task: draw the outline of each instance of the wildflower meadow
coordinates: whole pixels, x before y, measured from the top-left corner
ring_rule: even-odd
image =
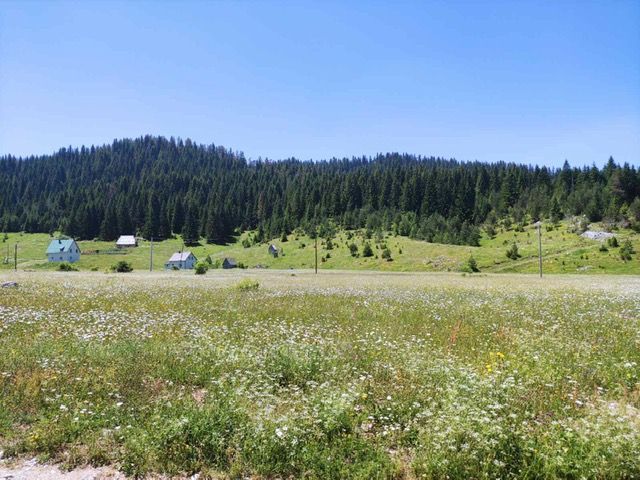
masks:
[[[160,474],[171,476],[200,474],[202,478],[285,478],[618,479],[640,478],[640,277],[585,276],[540,278],[521,275],[400,274],[306,273],[245,271],[208,274],[118,274],[61,272],[4,274],[0,280],[14,279],[19,286],[0,290],[0,450],[4,459],[32,455],[70,469],[84,465],[111,465],[132,477]]]

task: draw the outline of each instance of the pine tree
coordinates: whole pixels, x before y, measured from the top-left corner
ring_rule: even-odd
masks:
[[[116,211],[116,209],[112,201],[108,206],[105,212],[105,215],[100,228],[100,236],[101,240],[108,241],[112,241],[117,239],[119,235],[118,230],[118,221]]]
[[[158,230],[158,239],[166,239],[170,238],[172,233],[171,230],[168,213],[166,209],[166,203],[162,203],[160,209],[159,221]]]
[[[558,201],[557,197],[554,197],[551,204],[550,215],[551,222],[555,224],[559,223],[562,219],[563,218],[563,214]]]
[[[198,244],[200,227],[198,210],[195,204],[189,202],[186,212],[184,224],[182,232],[183,242],[187,245],[193,245]]]
[[[224,236],[224,227],[217,199],[216,197],[212,196],[209,202],[207,210],[207,219],[205,227],[205,235],[207,243],[211,244],[216,243],[222,243]]]
[[[182,200],[179,198],[177,198],[175,203],[172,220],[171,227],[173,233],[178,234],[182,232],[184,226],[185,218],[184,206]]]
[[[507,258],[509,258],[513,260],[517,260],[521,256],[519,253],[517,244],[514,242],[511,247],[507,250],[506,254]]]
[[[160,205],[156,194],[152,193],[149,197],[144,226],[142,231],[144,238],[149,239],[159,237],[160,215]]]
[[[127,207],[126,199],[122,198],[118,201],[117,209],[118,233],[122,235],[129,234],[135,234],[135,230],[132,224],[130,213]]]

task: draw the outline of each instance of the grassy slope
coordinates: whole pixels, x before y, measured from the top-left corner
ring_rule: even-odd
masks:
[[[350,255],[348,244],[354,241],[361,251],[364,241],[361,233],[354,235],[353,240],[347,240],[347,232],[340,232],[334,240],[334,248],[329,252],[321,241],[319,251],[319,266],[323,269],[379,270],[384,271],[458,271],[471,254],[475,257],[482,272],[536,273],[538,268],[536,231],[529,225],[524,232],[500,231],[494,239],[482,238],[480,247],[435,244],[389,235],[384,240],[392,252],[393,262],[388,262],[379,258],[382,250],[376,247],[374,239],[370,240],[374,253],[372,258],[355,258]],[[544,271],[548,273],[616,273],[633,274],[640,273],[639,253],[629,262],[621,261],[618,248],[600,253],[601,242],[582,238],[566,231],[566,224],[556,230],[543,233]],[[267,243],[243,249],[240,241],[248,235],[244,233],[237,241],[228,245],[202,245],[190,248],[200,260],[210,254],[214,260],[229,256],[251,267],[260,264],[276,269],[312,268],[314,264],[313,240],[303,235],[290,234],[288,242],[274,241],[278,246],[284,249],[284,255],[274,259],[267,252]],[[12,263],[14,243],[19,241],[19,269],[55,269],[56,265],[47,264],[44,253],[51,237],[46,234],[24,234],[12,233],[6,243],[0,243],[0,258],[5,258],[7,245]],[[116,255],[84,255],[77,265],[81,270],[106,269],[118,260],[126,260],[132,263],[135,269],[149,269],[150,244],[143,241],[138,248],[126,250]],[[183,247],[180,238],[154,244],[154,269],[161,269],[171,254]],[[81,241],[80,246],[83,251],[113,249],[114,242]],[[627,238],[631,238],[636,251],[640,253],[640,236],[630,231],[621,231],[616,233],[621,244]],[[522,257],[516,261],[506,259],[505,252],[512,241],[517,241]],[[0,265],[1,270],[11,268],[11,263]],[[322,260],[328,253],[332,257],[323,262]]]

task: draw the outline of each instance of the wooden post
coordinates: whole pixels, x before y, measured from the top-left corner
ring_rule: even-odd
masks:
[[[151,240],[150,249],[150,271],[153,271],[153,237],[151,237],[150,242]]]
[[[538,237],[539,255],[539,275],[541,279],[543,275],[542,270],[542,260],[541,239],[541,230],[542,224],[541,222],[537,222]]]
[[[315,243],[315,274],[319,273],[318,272],[318,239],[318,233],[316,228]]]
[[[18,245],[16,242],[14,252],[14,271],[17,271],[17,259]]]

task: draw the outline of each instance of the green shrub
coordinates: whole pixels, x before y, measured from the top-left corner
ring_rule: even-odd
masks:
[[[478,272],[480,271],[478,267],[477,262],[473,256],[471,255],[467,261],[467,265],[470,271],[473,272]]]
[[[386,260],[388,261],[392,261],[392,257],[390,249],[387,247],[385,247],[382,252],[381,257]]]
[[[133,269],[130,263],[126,261],[122,260],[112,266],[111,269],[112,271],[120,273],[127,273],[133,271]]]
[[[351,256],[356,257],[358,254],[358,248],[356,244],[355,243],[351,243],[349,246],[349,248]]]
[[[620,252],[620,256],[623,261],[628,261],[632,259],[632,255],[636,252],[635,251],[632,244],[630,240],[626,240],[625,242],[620,249],[619,254]]]
[[[517,244],[514,242],[511,247],[507,250],[506,254],[507,258],[514,260],[516,260],[522,256],[519,253]]]
[[[610,238],[609,238],[607,242],[609,247],[613,248],[617,248],[619,247],[619,243],[616,237],[614,236]]]
[[[78,271],[78,269],[72,265],[66,262],[65,262],[58,264],[58,270],[60,271],[69,272],[74,271]]]
[[[207,273],[209,267],[207,263],[205,262],[198,262],[195,267],[195,274],[198,275],[202,275]]]
[[[235,289],[239,291],[250,291],[257,290],[259,287],[259,283],[257,280],[253,279],[248,279],[248,278],[242,280],[235,285]]]
[[[368,242],[364,244],[362,256],[365,257],[371,257],[373,256],[373,252],[371,247],[369,243]]]

